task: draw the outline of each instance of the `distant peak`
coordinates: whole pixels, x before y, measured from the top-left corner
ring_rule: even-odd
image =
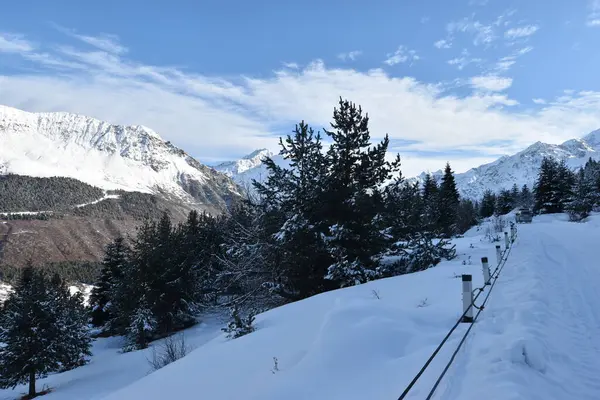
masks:
[[[264,147],[263,149],[260,149],[256,150],[249,154],[243,157],[242,159],[246,160],[250,160],[254,159],[258,157],[270,156],[274,154],[273,153]]]
[[[585,142],[591,145],[600,145],[600,129],[593,131],[588,134],[581,139],[585,141]]]

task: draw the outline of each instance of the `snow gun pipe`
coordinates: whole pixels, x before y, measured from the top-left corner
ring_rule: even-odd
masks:
[[[502,264],[502,266],[498,269],[493,278],[493,282],[483,302],[480,307],[476,307],[478,310],[471,324],[465,333],[462,338],[447,364],[426,398],[426,400],[430,400],[432,397],[443,378],[450,367],[463,344],[478,318],[488,300],[491,293],[499,277],[500,273],[506,264],[512,246],[507,250],[506,257]]]
[[[399,400],[403,400],[408,394],[436,356],[452,334],[461,323],[471,308],[474,307],[474,303],[483,292],[484,288],[477,288],[478,292],[473,299],[473,302],[469,308],[463,312],[463,313],[446,335],[442,341],[434,351],[417,374],[405,389],[398,399]],[[494,281],[490,287],[490,293],[502,268],[499,264],[492,275]],[[501,266],[505,265],[512,246],[505,252],[506,258]],[[483,307],[481,307],[476,315],[478,316]],[[472,323],[468,330],[469,331],[472,327]]]

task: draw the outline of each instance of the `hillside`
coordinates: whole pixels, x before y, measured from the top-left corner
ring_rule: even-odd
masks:
[[[146,218],[158,218],[167,211],[175,221],[183,221],[193,205],[170,198],[153,194],[118,190],[106,191],[74,179],[61,177],[41,178],[12,175],[0,176],[0,265],[23,266],[30,258],[35,264],[77,261],[101,261],[104,246],[117,236],[126,236],[133,233],[142,220]]]
[[[66,373],[53,375],[41,381],[55,388],[48,400],[103,399],[138,399],[191,398],[200,393],[209,399],[226,400],[238,398],[259,399],[393,399],[399,396],[461,314],[461,274],[472,274],[474,288],[482,286],[480,256],[489,256],[492,269],[495,265],[494,244],[485,239],[485,227],[475,228],[456,241],[459,257],[429,270],[329,292],[266,312],[256,317],[256,332],[232,341],[217,332],[221,320],[210,318],[206,323],[185,332],[186,338],[195,350],[181,360],[147,376],[152,349],[124,354],[118,352],[119,338],[97,339],[91,364]],[[467,399],[598,399],[600,391],[595,379],[600,373],[600,341],[592,333],[600,328],[600,312],[592,306],[600,300],[595,288],[600,282],[600,273],[594,264],[598,257],[595,244],[600,240],[600,217],[595,215],[586,223],[568,223],[564,215],[544,215],[535,218],[532,225],[519,225],[519,234],[484,310],[433,397],[442,400]],[[461,324],[408,395],[407,399],[424,399],[469,326]],[[8,400],[24,389],[0,391],[0,399]]]

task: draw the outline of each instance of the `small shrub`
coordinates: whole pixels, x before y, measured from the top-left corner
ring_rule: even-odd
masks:
[[[235,305],[231,310],[231,320],[226,328],[222,328],[222,332],[223,331],[227,333],[227,337],[235,339],[250,333],[255,330],[253,323],[255,319],[255,315],[250,311],[245,319],[239,315],[239,308]]]
[[[374,289],[373,288],[372,293],[374,297],[375,298],[377,299],[381,299],[379,293],[379,291]]]
[[[160,346],[158,352],[155,345],[153,346],[152,353],[152,358],[148,360],[149,363],[154,371],[158,370],[175,361],[186,356],[189,350],[186,344],[185,339],[183,334],[168,336]]]

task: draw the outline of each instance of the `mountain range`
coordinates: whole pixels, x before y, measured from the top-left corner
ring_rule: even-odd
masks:
[[[71,113],[32,113],[0,105],[0,220],[0,264],[20,265],[28,259],[41,262],[99,261],[105,244],[116,237],[131,234],[145,217],[154,218],[167,211],[177,220],[183,219],[189,210],[196,209],[214,213],[223,213],[251,187],[252,179],[262,181],[269,175],[261,161],[268,155],[284,168],[289,165],[283,157],[265,149],[258,149],[242,159],[222,163],[211,167],[204,165],[181,149],[162,139],[159,134],[144,126],[122,126]],[[497,191],[510,188],[514,183],[533,185],[542,159],[546,156],[563,159],[574,169],[582,165],[591,157],[597,158],[600,151],[600,129],[578,139],[573,139],[557,145],[538,142],[518,153],[455,175],[461,196],[479,199],[488,188]],[[431,173],[439,180],[442,170]],[[424,173],[409,180],[421,181]]]
[[[538,141],[525,149],[513,155],[505,155],[494,161],[471,169],[463,173],[455,174],[456,183],[461,196],[473,199],[479,199],[487,189],[497,192],[503,189],[510,189],[515,183],[520,187],[526,183],[531,189],[535,181],[543,158],[550,157],[559,160],[565,160],[568,166],[574,169],[583,166],[589,158],[600,159],[600,130],[596,130],[579,139],[572,139],[560,144],[546,144]],[[262,148],[239,160],[222,163],[213,168],[229,176],[240,185],[244,187],[250,186],[253,179],[262,181],[268,174],[261,161],[265,156],[269,156],[279,165],[286,166],[287,162],[279,155]],[[444,173],[441,169],[430,173],[438,182]],[[412,182],[424,180],[426,171],[417,176],[408,178]]]

